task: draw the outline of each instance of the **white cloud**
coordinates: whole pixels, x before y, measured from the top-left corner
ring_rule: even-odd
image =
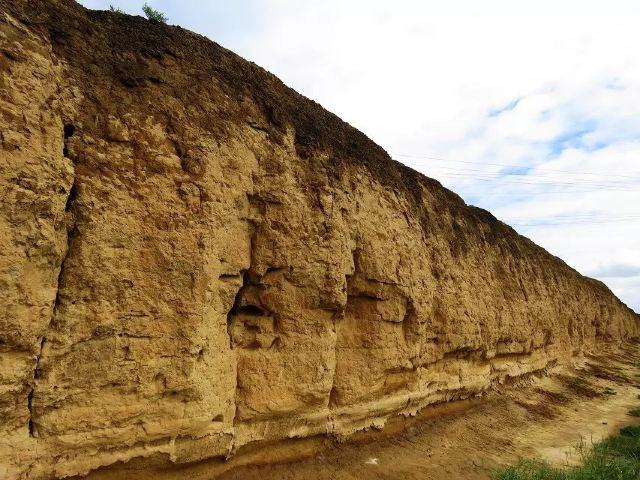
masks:
[[[608,264],[600,267],[589,273],[590,275],[603,277],[606,278],[632,278],[640,276],[640,266],[636,265],[620,264]]]
[[[640,263],[640,55],[640,3],[635,0],[583,0],[516,2],[506,0],[427,2],[421,0],[377,1],[260,0],[231,2],[207,2],[206,13],[198,15],[202,2],[186,0],[177,8],[172,2],[159,0],[152,4],[168,11],[170,18],[188,28],[193,28],[274,72],[293,88],[314,99],[361,130],[392,153],[414,155],[399,159],[461,193],[465,199],[493,211],[499,217],[519,224],[516,228],[581,271],[598,275],[625,301],[640,311],[640,276],[605,276],[602,272]],[[501,164],[534,167],[518,171],[519,175],[505,176]],[[209,27],[206,15],[217,16]]]

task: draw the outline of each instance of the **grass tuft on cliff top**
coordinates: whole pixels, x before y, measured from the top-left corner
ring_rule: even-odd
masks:
[[[156,21],[162,23],[167,23],[168,19],[165,14],[160,11],[153,8],[145,2],[143,6],[142,5],[142,10],[145,15],[149,20]]]
[[[532,460],[524,460],[516,465],[499,470],[493,476],[493,480],[640,480],[640,426],[628,426],[621,429],[618,434],[595,444],[591,450],[583,452],[583,448],[579,447],[583,460],[582,465],[565,469],[558,469],[540,461]]]

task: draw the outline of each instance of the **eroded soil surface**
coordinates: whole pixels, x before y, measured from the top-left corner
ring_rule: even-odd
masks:
[[[544,458],[557,465],[577,461],[579,444],[586,446],[616,431],[622,425],[637,421],[628,414],[629,409],[640,405],[638,376],[640,356],[637,349],[626,349],[618,353],[604,353],[585,357],[574,370],[561,369],[551,376],[535,380],[529,385],[513,386],[494,392],[481,401],[467,404],[464,410],[411,426],[400,435],[369,443],[339,446],[301,462],[268,466],[236,468],[220,477],[226,479],[375,479],[434,479],[447,478],[486,479],[497,465],[511,463],[522,457]]]
[[[278,479],[293,480],[420,479],[489,479],[492,471],[498,466],[517,462],[519,458],[543,458],[557,465],[565,465],[579,460],[578,447],[585,447],[615,432],[623,425],[637,423],[638,419],[629,415],[629,410],[640,406],[640,349],[634,346],[618,350],[603,351],[579,358],[573,368],[557,367],[547,376],[531,378],[525,382],[501,387],[476,400],[452,402],[424,410],[418,417],[395,420],[381,431],[367,432],[347,443],[339,443],[320,438],[281,442],[252,449],[250,445],[228,462],[215,461],[172,467],[156,459],[138,460],[92,473],[90,479],[186,479],[263,480]]]

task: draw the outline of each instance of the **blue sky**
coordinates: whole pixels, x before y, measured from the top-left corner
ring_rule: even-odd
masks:
[[[506,0],[453,0],[449,2],[349,0],[238,0],[234,1],[154,0],[148,4],[166,13],[170,22],[203,34],[276,74],[287,84],[315,100],[370,136],[400,161],[440,181],[472,203],[487,209],[585,274],[602,279],[628,304],[640,312],[640,54],[640,3],[635,0],[514,2]],[[109,3],[137,15],[143,2],[129,0],[82,0],[88,8],[108,8]]]

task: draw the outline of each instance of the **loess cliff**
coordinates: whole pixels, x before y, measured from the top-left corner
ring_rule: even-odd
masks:
[[[245,444],[323,435],[344,438],[363,428],[380,427],[393,415],[410,415],[431,404],[477,396],[493,386],[542,372],[604,342],[618,344],[639,338],[639,318],[600,282],[584,277],[483,210],[469,206],[438,183],[394,161],[364,135],[283,84],[271,74],[202,37],[182,29],[116,13],[87,10],[70,0],[0,0],[0,479],[51,478],[79,475],[132,458],[158,456],[176,464],[232,456]]]

